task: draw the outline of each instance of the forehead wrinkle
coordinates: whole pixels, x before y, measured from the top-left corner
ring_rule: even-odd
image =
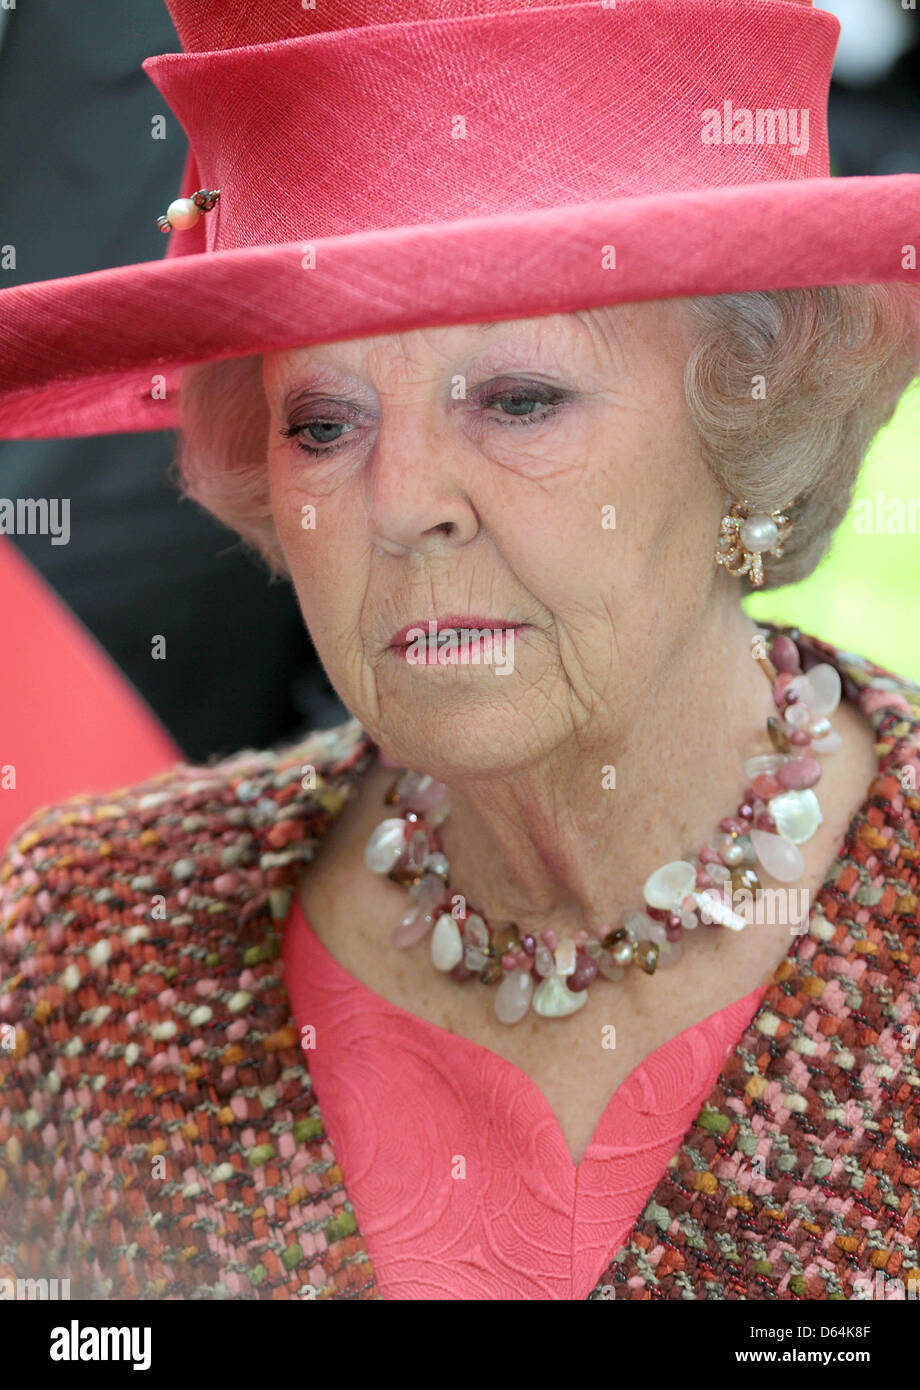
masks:
[[[503,321],[498,320],[474,325],[453,325],[433,326],[403,331],[380,337],[372,337],[366,340],[368,345],[363,360],[366,365],[380,354],[386,366],[392,361],[392,341],[398,345],[402,362],[408,364],[413,361],[414,351],[419,342],[425,343],[433,354],[446,359],[452,355],[450,349],[443,344],[452,341],[453,336],[471,332],[487,332],[502,326]]]
[[[571,368],[571,360],[566,361],[566,348],[580,329],[586,329],[596,345],[598,338],[607,344],[608,336],[596,321],[597,309],[474,324],[430,327],[333,343],[313,345],[279,355],[281,363],[295,374],[299,371],[314,373],[320,382],[336,374],[355,380],[378,380],[384,384],[411,384],[415,376],[414,366],[422,367],[421,379],[427,378],[432,371],[431,363],[418,356],[418,345],[427,341],[429,351],[444,363],[468,369],[472,366],[500,369],[504,355],[537,365],[545,362],[563,372]],[[463,332],[489,333],[504,327],[513,330],[512,340],[506,344],[492,341],[486,348],[453,354],[447,338]],[[352,366],[345,355],[360,351],[359,364]]]
[[[519,320],[531,330],[509,344],[491,343],[468,359],[464,366],[490,370],[501,370],[507,355],[512,370],[538,369],[545,366],[566,378],[576,370],[579,375],[600,380],[606,376],[612,360],[620,358],[618,365],[628,366],[619,321],[609,309],[588,309]]]
[[[591,341],[593,350],[600,359],[614,359],[621,367],[626,368],[629,364],[624,336],[622,330],[623,324],[621,306],[602,306],[576,311],[572,316],[581,331],[587,334]]]

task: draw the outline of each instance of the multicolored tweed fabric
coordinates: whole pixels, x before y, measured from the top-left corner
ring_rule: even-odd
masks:
[[[375,748],[353,721],[284,753],[248,753],[209,768],[182,766],[110,795],[75,799],[34,815],[13,839],[0,875],[0,1023],[16,1027],[12,1055],[0,1046],[0,1278],[71,1278],[71,1298],[376,1297],[374,1275],[319,1111],[282,982],[281,938],[297,866],[310,857]]]
[[[207,767],[178,766],[140,785],[43,809],[16,832],[0,873],[0,1278],[70,1278],[72,1298],[380,1298],[379,1289],[311,1083],[282,981],[280,945],[298,867],[310,859],[377,749],[355,720],[280,752],[247,752]],[[920,688],[852,654],[778,627],[798,638],[807,666],[828,659],[875,726],[880,770],[815,901],[807,935],[795,938],[761,1006],[636,1225],[590,1298],[853,1298],[920,1265],[920,919]]]
[[[831,1299],[920,1297],[920,819],[920,687],[813,638],[802,639],[818,659],[833,662],[875,727],[879,771],[810,910],[809,928],[780,964],[758,1011],[624,1246],[616,1254],[589,1299]]]

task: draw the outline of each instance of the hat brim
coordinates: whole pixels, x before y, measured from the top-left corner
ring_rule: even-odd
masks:
[[[10,439],[66,437],[177,428],[180,369],[193,363],[436,326],[529,317],[625,302],[749,291],[894,281],[920,284],[920,271],[903,265],[920,234],[920,175],[904,174],[763,183],[633,197],[431,225],[407,226],[320,240],[185,255],[0,290],[0,437]]]

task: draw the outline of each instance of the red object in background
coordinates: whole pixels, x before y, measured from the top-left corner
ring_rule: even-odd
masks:
[[[0,847],[35,809],[61,801],[74,793],[114,790],[148,777],[182,759],[182,753],[130,682],[82,624],[10,542],[0,537]]]

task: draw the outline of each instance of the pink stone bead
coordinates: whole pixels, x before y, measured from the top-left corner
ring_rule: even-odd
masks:
[[[720,863],[721,859],[718,853],[712,849],[707,847],[700,851],[698,857],[701,863]]]
[[[536,949],[536,942],[534,936],[528,933],[521,936],[521,946],[522,950],[527,957],[534,957]]]
[[[595,978],[598,972],[597,962],[593,958],[582,954],[577,957],[575,969],[566,980],[569,989],[575,992],[584,990]]]
[[[821,778],[822,770],[816,759],[808,757],[803,757],[784,763],[777,770],[776,776],[785,788],[793,790],[801,790],[814,786]]]
[[[726,833],[734,832],[739,835],[742,831],[742,827],[736,819],[731,817],[724,817],[719,824],[720,830]]]
[[[678,918],[676,928],[670,925],[666,926],[666,934],[669,942],[676,942],[681,940],[682,936],[682,924]]]
[[[706,871],[701,869],[697,871],[697,875],[696,880],[698,888],[708,888],[714,886],[712,878]]]
[[[558,944],[558,937],[556,932],[551,929],[544,929],[541,933],[541,942],[551,951],[555,951]]]
[[[589,939],[589,934],[586,928],[579,928],[573,933],[573,938],[577,948],[584,948]]]
[[[787,736],[791,744],[798,746],[806,746],[810,744],[811,740],[809,735],[802,729],[793,729]]]
[[[757,817],[755,823],[756,828],[763,830],[769,833],[776,833],[776,824],[772,817],[767,812],[761,812]]]
[[[518,958],[516,954],[509,952],[502,957],[501,963],[503,970],[510,972],[518,968]]]
[[[737,808],[737,816],[741,822],[749,822],[753,817],[753,807],[752,803],[754,795],[752,787],[751,792],[751,801],[744,800]]]
[[[798,650],[794,642],[786,635],[778,635],[770,646],[770,654],[773,664],[779,672],[796,674],[800,671],[800,659]]]
[[[754,780],[753,784],[755,793],[761,800],[766,801],[776,795],[782,790],[783,786],[774,774],[759,774]]]
[[[786,671],[782,671],[778,676],[772,687],[774,702],[778,709],[782,709],[786,702],[786,689],[795,677],[793,673]]]

